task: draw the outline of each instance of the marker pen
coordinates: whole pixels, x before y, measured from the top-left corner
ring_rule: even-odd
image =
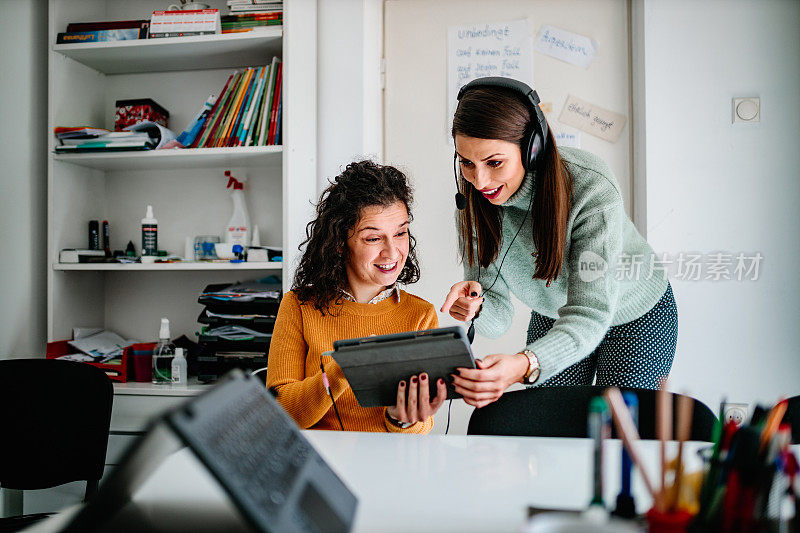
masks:
[[[636,516],[635,501],[631,493],[631,475],[633,464],[631,457],[625,447],[622,447],[621,456],[621,490],[616,499],[616,507],[612,514],[624,518],[632,518]],[[622,396],[626,406],[630,412],[634,425],[638,427],[638,398],[634,392],[623,392]]]
[[[593,397],[589,404],[588,425],[588,435],[593,441],[593,496],[589,506],[596,506],[605,507],[603,499],[603,442],[610,436],[610,415],[605,400],[601,397]]]

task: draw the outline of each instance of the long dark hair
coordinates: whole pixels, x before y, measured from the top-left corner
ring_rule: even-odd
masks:
[[[371,161],[351,162],[340,175],[336,176],[322,195],[316,207],[316,218],[306,225],[306,239],[300,246],[301,250],[305,248],[294,278],[293,289],[301,302],[311,302],[322,314],[330,313],[331,305],[341,302],[341,291],[349,286],[345,265],[349,259],[348,238],[359,221],[364,209],[373,206],[387,207],[401,201],[406,207],[410,219],[413,194],[405,175],[395,167],[379,165]],[[420,271],[415,251],[415,240],[409,230],[409,250],[404,267],[397,279],[398,283],[409,284],[419,280]]]
[[[546,280],[548,284],[557,278],[562,267],[573,188],[572,176],[560,157],[552,135],[548,132],[546,147],[536,168],[534,197],[531,217],[533,238],[537,254],[536,268],[532,278]],[[498,87],[479,87],[466,92],[460,100],[453,119],[452,134],[454,138],[458,134],[475,138],[504,140],[519,145],[531,127],[531,113],[519,94],[512,90]],[[459,223],[462,261],[466,260],[469,266],[482,265],[485,269],[497,258],[502,237],[502,208],[492,204],[462,177],[459,171],[459,187],[467,200],[467,208],[459,211]]]

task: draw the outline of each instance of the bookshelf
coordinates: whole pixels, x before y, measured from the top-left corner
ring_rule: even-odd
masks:
[[[48,133],[48,303],[47,307],[48,341],[70,338],[73,326],[102,326],[130,338],[148,340],[156,337],[160,316],[170,317],[173,337],[184,334],[193,339],[201,306],[195,300],[207,284],[250,280],[280,274],[286,290],[316,195],[316,18],[316,0],[284,0],[284,26],[251,33],[100,43],[54,45],[57,35],[68,23],[81,21],[145,19],[166,3],[153,0],[49,0]],[[274,55],[283,61],[282,96],[283,100],[282,145],[133,152],[56,154],[52,129],[57,126],[96,126],[113,129],[116,99],[151,98],[170,111],[169,128],[179,134],[210,94],[218,94],[231,72],[237,68],[268,64]],[[139,226],[147,204],[153,205],[159,224],[159,248],[181,256],[186,237],[221,234],[233,207],[226,189],[225,170],[247,179],[246,192],[251,223],[259,226],[262,244],[283,247],[284,263],[58,264],[58,253],[63,248],[86,248],[88,220],[110,221],[112,249],[124,249],[129,240],[141,249]],[[227,14],[225,0],[206,0],[213,7]]]
[[[177,167],[188,168],[228,167],[233,166],[246,167],[267,166],[271,164],[280,164],[283,147],[279,146],[261,146],[214,148],[204,148],[173,150],[140,151],[101,153],[53,154],[54,161],[64,162],[104,171],[115,171],[128,169],[147,170],[163,170]]]
[[[103,74],[143,73],[245,67],[261,64],[265,53],[271,55],[280,55],[283,32],[281,26],[253,32],[234,34],[165,38],[101,43],[86,43],[53,45],[53,51],[59,53]]]
[[[174,262],[176,263],[128,264],[108,264],[104,263],[98,264],[69,264],[53,263],[53,270],[60,271],[83,271],[87,272],[104,271],[123,272],[160,271],[164,272],[181,271],[228,271],[232,272],[254,270],[282,270],[282,262],[229,263],[203,262]]]

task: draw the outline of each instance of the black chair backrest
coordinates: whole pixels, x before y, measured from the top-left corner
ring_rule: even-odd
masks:
[[[787,423],[791,425],[792,439],[793,443],[800,444],[800,396],[794,396],[787,400],[788,403],[787,410],[782,420],[783,423]]]
[[[587,424],[588,406],[592,397],[601,395],[607,387],[597,386],[565,386],[561,387],[540,387],[506,393],[497,401],[473,412],[470,419],[467,434],[478,435],[536,436],[545,437],[587,437]],[[621,390],[635,392],[639,401],[639,431],[641,439],[655,439],[655,406],[656,390],[623,388]],[[694,400],[691,434],[690,440],[711,441],[716,417],[710,409],[698,400]],[[679,395],[671,393],[673,401],[673,422],[677,411],[676,401]],[[612,436],[616,437],[616,430],[612,428]]]
[[[0,442],[0,486],[11,489],[26,490],[48,488],[72,481],[99,481],[103,474],[113,399],[113,384],[103,371],[90,365],[76,362],[41,359],[0,360],[0,423],[3,427]]]

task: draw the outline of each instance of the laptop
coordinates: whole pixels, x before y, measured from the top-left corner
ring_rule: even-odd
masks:
[[[357,504],[357,498],[317,453],[292,420],[259,380],[235,369],[206,392],[154,420],[146,433],[127,450],[119,465],[102,484],[98,492],[79,510],[62,531],[67,532],[103,531],[107,523],[130,502],[135,492],[168,455],[187,446],[218,482],[240,513],[242,519],[255,533],[311,532],[334,533],[351,530]]]

